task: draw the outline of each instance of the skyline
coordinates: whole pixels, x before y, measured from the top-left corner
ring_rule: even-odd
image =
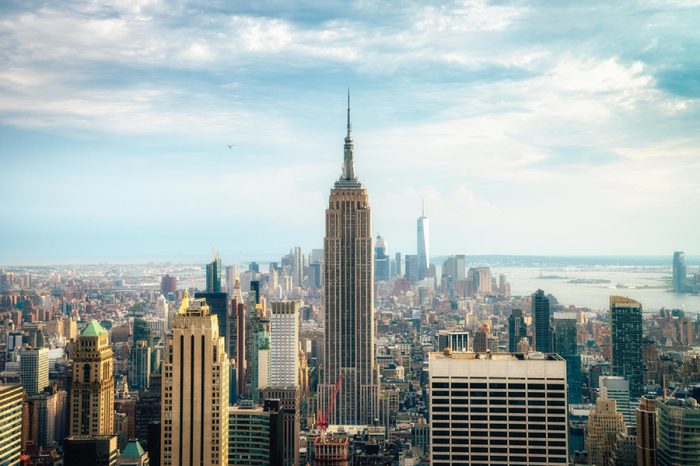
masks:
[[[700,219],[690,215],[700,202],[698,136],[700,84],[697,23],[700,13],[697,2],[670,1],[620,6],[471,1],[460,4],[423,6],[409,3],[400,11],[373,4],[305,6],[304,12],[276,4],[243,4],[233,10],[178,4],[89,5],[77,1],[62,9],[47,3],[1,5],[0,50],[0,163],[4,171],[0,215],[7,220],[0,234],[0,260],[3,264],[93,262],[140,257],[142,261],[206,257],[212,242],[227,257],[273,256],[300,244],[305,251],[322,246],[324,205],[330,180],[338,179],[347,87],[351,88],[357,171],[372,194],[374,235],[383,234],[390,252],[415,253],[414,223],[423,197],[432,226],[430,247],[433,257],[452,253],[536,255],[670,255],[675,249],[698,255]],[[578,24],[575,15],[586,13],[589,22]],[[632,30],[635,18],[644,24]],[[196,222],[209,228],[189,228]]]

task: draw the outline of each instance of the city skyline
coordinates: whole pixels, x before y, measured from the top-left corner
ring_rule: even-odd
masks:
[[[356,133],[362,135],[357,163],[373,196],[375,235],[382,234],[395,252],[414,253],[413,223],[422,197],[432,222],[431,253],[583,255],[596,254],[665,254],[676,249],[698,254],[698,220],[689,214],[700,198],[693,174],[698,172],[698,99],[695,26],[700,12],[692,2],[672,1],[641,5],[503,3],[475,1],[458,4],[408,5],[400,12],[374,4],[305,6],[304,12],[278,5],[244,3],[229,10],[164,4],[71,4],[66,8],[9,3],[2,6],[5,66],[0,71],[0,162],[6,175],[0,193],[12,200],[0,208],[7,225],[0,234],[0,258],[6,263],[100,261],[123,257],[148,261],[203,257],[212,242],[231,256],[277,253],[296,243],[308,250],[321,244],[326,180],[338,177],[336,156],[345,88],[353,88]],[[211,227],[198,233],[173,227],[185,215],[203,220]],[[545,212],[552,228],[533,227],[532,211]],[[644,27],[618,28],[629,21],[628,9],[642,19]]]

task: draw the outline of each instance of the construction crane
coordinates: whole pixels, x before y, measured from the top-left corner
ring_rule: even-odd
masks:
[[[329,402],[325,412],[322,417],[320,410],[317,413],[317,420],[316,425],[323,434],[326,430],[328,426],[328,420],[330,416],[335,400],[340,390],[341,385],[344,375],[342,371],[335,383],[333,394]]]

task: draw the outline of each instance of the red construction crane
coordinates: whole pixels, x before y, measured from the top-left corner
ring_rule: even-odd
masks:
[[[317,413],[317,420],[316,424],[323,434],[328,426],[328,420],[330,416],[334,402],[340,390],[342,379],[343,381],[344,374],[342,371],[335,383],[333,394],[329,402],[325,412],[322,417],[320,410]]]

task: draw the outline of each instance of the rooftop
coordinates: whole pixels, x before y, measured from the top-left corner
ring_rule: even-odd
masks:
[[[105,329],[101,326],[97,320],[91,320],[87,326],[83,330],[79,336],[94,337],[99,336],[107,333]]]
[[[459,360],[497,360],[501,361],[514,360],[539,360],[560,361],[564,360],[559,354],[551,353],[531,352],[527,354],[523,353],[495,352],[496,353],[488,352],[483,353],[477,352],[468,352],[445,351],[441,352],[431,352],[428,359],[445,359],[449,358]]]

